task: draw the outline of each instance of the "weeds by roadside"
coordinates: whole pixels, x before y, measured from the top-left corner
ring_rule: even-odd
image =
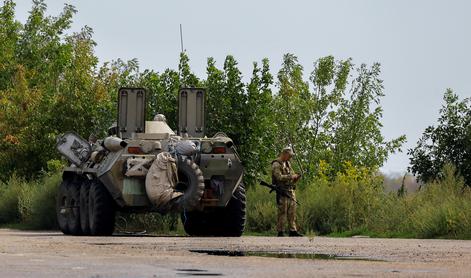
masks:
[[[395,193],[387,193],[383,190],[381,177],[369,174],[365,171],[349,167],[347,171],[331,181],[321,177],[314,182],[297,190],[297,195],[301,205],[298,209],[298,224],[304,233],[310,235],[318,234],[343,237],[347,236],[364,235],[375,237],[430,238],[458,238],[471,239],[471,189],[465,186],[462,178],[456,175],[453,167],[447,166],[444,170],[444,175],[441,180],[424,185],[420,191],[399,196]],[[56,229],[55,202],[56,192],[61,179],[60,173],[44,175],[37,181],[26,181],[13,175],[8,182],[0,184],[0,226],[28,229]],[[275,196],[261,186],[253,186],[248,190],[246,234],[253,235],[275,235],[276,214]],[[141,214],[130,214],[120,213],[117,217],[117,231],[139,232],[144,230],[154,234],[184,234],[179,215],[160,215],[155,213]]]
[[[35,229],[54,229],[57,227],[55,213],[55,199],[58,185],[61,177],[57,172],[56,174],[45,175],[38,180],[31,181],[27,181],[14,175],[5,183],[0,183],[0,225],[19,223],[21,227]]]
[[[298,190],[297,195],[301,205],[298,209],[298,224],[301,230],[307,233],[315,233],[323,235],[341,236],[367,235],[372,237],[433,238],[471,238],[471,191],[469,187],[464,186],[463,179],[455,174],[455,169],[451,166],[446,166],[441,180],[424,185],[420,191],[399,196],[395,193],[387,193],[383,190],[381,177],[368,174],[360,169],[348,168],[347,172],[339,175],[335,180],[331,181],[322,178]],[[249,233],[261,233],[268,230],[274,233],[274,226],[276,219],[275,197],[262,188],[255,187],[248,191],[249,206],[247,219]]]

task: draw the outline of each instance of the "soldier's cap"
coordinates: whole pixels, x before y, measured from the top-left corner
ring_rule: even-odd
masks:
[[[283,154],[289,154],[291,156],[295,155],[294,154],[294,153],[291,147],[285,147],[282,151]]]

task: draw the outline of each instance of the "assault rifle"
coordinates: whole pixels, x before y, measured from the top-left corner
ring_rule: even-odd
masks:
[[[278,194],[285,197],[289,198],[295,201],[297,205],[300,205],[300,203],[294,198],[284,190],[276,186],[277,185],[270,184],[262,180],[260,180],[260,185],[267,187],[271,189],[270,192],[271,194],[274,190]]]

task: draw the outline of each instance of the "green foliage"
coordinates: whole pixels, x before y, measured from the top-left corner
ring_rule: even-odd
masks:
[[[57,135],[73,128],[85,137],[92,130],[103,130],[103,111],[108,111],[110,97],[99,79],[95,78],[97,59],[93,54],[94,42],[91,38],[92,30],[86,26],[78,33],[66,35],[76,11],[73,6],[65,5],[61,15],[54,17],[45,15],[47,7],[43,1],[34,1],[29,17],[24,25],[14,20],[14,5],[12,1],[5,1],[0,11],[0,35],[1,39],[0,72],[0,145],[2,151],[0,155],[0,179],[6,180],[15,171],[19,176],[30,177],[34,176],[47,167],[47,161],[59,157],[53,147]]]
[[[401,197],[394,193],[387,193],[383,190],[381,177],[369,174],[367,169],[355,168],[350,164],[346,164],[344,172],[338,174],[334,180],[329,180],[326,175],[308,186],[297,191],[297,197],[301,204],[298,208],[298,223],[302,231],[345,236],[360,234],[383,237],[456,238],[471,238],[471,191],[467,187],[463,189],[463,178],[457,176],[455,168],[449,164],[444,167],[442,180],[426,184],[421,190],[415,193],[408,193]],[[275,197],[262,188],[253,188],[248,191],[249,206],[247,220],[249,232],[256,233],[274,231],[276,216]],[[322,169],[326,169],[325,165],[321,165]]]
[[[170,127],[176,130],[177,128],[177,112],[178,102],[177,97],[180,81],[178,72],[167,68],[163,73],[160,74],[146,69],[139,77],[139,86],[146,88],[148,101],[147,106],[147,119],[150,120],[157,114],[164,114]]]
[[[228,54],[220,70],[212,57],[208,59],[206,80],[200,80],[191,70],[189,58],[186,52],[181,52],[178,70],[166,69],[161,73],[150,70],[140,72],[137,60],[124,61],[120,59],[105,63],[98,69],[91,28],[85,26],[79,33],[67,34],[76,11],[73,6],[66,5],[58,17],[47,16],[45,1],[35,1],[25,24],[14,20],[14,3],[6,0],[0,11],[1,29],[0,80],[6,81],[0,84],[0,147],[3,151],[0,155],[0,179],[5,180],[15,171],[19,176],[30,178],[53,166],[50,162],[60,158],[54,147],[56,136],[72,129],[86,138],[92,133],[101,137],[116,118],[117,89],[124,86],[139,86],[148,89],[147,120],[159,113],[166,115],[170,127],[177,128],[177,91],[182,86],[203,86],[207,88],[207,135],[211,136],[220,131],[227,133],[238,146],[246,168],[246,182],[253,183],[261,174],[265,174],[269,163],[283,147],[290,144],[298,150],[299,161],[308,172],[306,179],[317,176],[320,161],[324,159],[331,167],[330,175],[332,179],[343,168],[344,162],[349,161],[355,166],[367,167],[372,173],[383,164],[389,154],[398,150],[404,137],[387,142],[380,133],[382,82],[379,78],[379,64],[375,64],[369,69],[363,64],[353,76],[351,60],[337,61],[330,55],[316,61],[310,80],[314,89],[309,89],[309,82],[304,80],[303,68],[294,54],[285,54],[277,78],[278,91],[274,91],[274,81],[268,59],[262,60],[261,69],[255,62],[250,81],[245,85],[235,57]]]
[[[199,80],[193,72],[192,74],[189,63],[189,58],[186,52],[181,52],[180,55],[179,69],[180,77],[180,86],[183,87],[198,87],[200,82],[199,81]]]
[[[35,229],[53,229],[57,227],[55,209],[55,202],[58,185],[62,176],[58,173],[51,175],[47,175],[36,181],[26,181],[14,175],[10,178],[8,182],[0,184],[0,225],[16,223],[20,223],[25,227]]]
[[[252,185],[261,177],[265,177],[271,161],[284,146],[292,145],[300,162],[296,167],[307,170],[301,186],[300,198],[305,204],[300,210],[300,218],[306,231],[334,232],[349,229],[362,229],[380,220],[373,220],[372,211],[376,210],[380,201],[395,204],[396,199],[389,197],[381,199],[379,182],[374,174],[392,152],[398,151],[405,138],[402,136],[387,142],[381,134],[381,127],[383,87],[378,64],[356,68],[350,59],[338,61],[331,56],[323,57],[316,61],[309,80],[304,80],[304,69],[294,54],[285,54],[276,81],[271,73],[269,59],[263,59],[260,65],[254,62],[251,79],[246,85],[236,59],[229,54],[220,69],[213,58],[208,58],[206,79],[200,79],[192,72],[188,55],[184,51],[180,55],[178,70],[166,69],[161,72],[150,70],[140,71],[137,59],[126,61],[120,59],[97,66],[98,60],[94,53],[93,30],[86,26],[79,32],[68,34],[76,9],[66,4],[59,16],[48,16],[45,2],[41,0],[34,1],[27,21],[22,23],[15,20],[15,2],[6,0],[0,10],[0,149],[0,180],[5,181],[0,190],[0,222],[21,221],[35,227],[54,227],[52,212],[55,189],[53,183],[59,180],[58,175],[33,180],[44,175],[45,171],[54,172],[62,167],[59,155],[54,148],[56,136],[72,129],[87,139],[90,133],[102,136],[115,119],[118,88],[126,86],[139,86],[148,90],[147,119],[152,119],[157,112],[166,115],[169,125],[175,129],[177,125],[177,92],[182,86],[207,87],[207,135],[211,136],[220,131],[226,132],[236,143],[245,167],[246,184]],[[256,231],[273,229],[276,209],[269,196],[259,188],[249,192],[249,227]],[[159,230],[170,224],[172,230],[179,229],[178,219],[173,217],[123,215],[126,221],[149,230],[152,226]]]
[[[216,67],[216,61],[212,58],[208,58],[207,71],[207,81],[204,83],[208,93],[207,98],[207,132],[210,136],[220,131],[223,131],[230,136],[237,145],[242,144],[242,138],[244,138],[246,124],[244,114],[246,99],[244,88],[245,86],[242,82],[242,75],[237,66],[237,62],[233,56],[229,55],[225,59],[222,71]]]
[[[329,182],[326,178],[320,179],[317,184],[314,184],[304,189],[299,198],[304,205],[300,208],[301,222],[312,230],[322,233],[328,233],[351,229],[368,225],[371,221],[371,217],[380,206],[380,197],[382,193],[382,182],[380,178],[369,174],[366,168],[357,169],[347,163],[344,167],[346,172],[339,173],[333,181]]]
[[[296,193],[301,204],[298,208],[298,222],[303,232],[347,236],[359,234],[384,237],[455,238],[471,238],[471,190],[464,186],[463,178],[457,175],[454,166],[445,166],[442,179],[423,186],[422,190],[416,193],[408,193],[402,197],[383,191],[381,177],[370,175],[366,169],[357,169],[347,163],[344,172],[338,174],[335,180],[330,180],[324,176]],[[8,182],[0,184],[0,225],[20,223],[21,227],[35,229],[56,229],[55,208],[55,196],[61,177],[59,173],[45,176],[37,181],[26,181],[13,175]],[[268,194],[265,188],[259,186],[248,189],[247,233],[263,233],[275,231],[277,210],[275,204],[275,196]],[[122,214],[117,217],[117,230],[131,232],[145,230],[152,233],[163,234],[184,234],[178,215],[162,215],[151,214]],[[321,165],[321,169],[326,169],[326,165]]]
[[[12,175],[9,180],[5,183],[0,183],[0,224],[11,223],[18,222],[21,218],[18,203],[19,205],[19,199],[20,191],[22,187],[22,181],[16,175]]]
[[[456,168],[448,164],[442,170],[443,175],[440,181],[436,181],[426,185],[423,194],[417,197],[417,202],[421,204],[412,214],[410,219],[411,225],[419,237],[436,237],[446,235],[453,238],[460,237],[471,238],[471,192],[468,188],[464,188],[464,181],[462,177],[456,175]]]
[[[464,176],[466,185],[471,186],[471,102],[469,97],[460,101],[458,97],[452,90],[448,89],[443,98],[445,103],[440,110],[440,115],[437,126],[430,126],[426,128],[416,147],[409,150],[411,170],[421,181],[428,182],[441,177],[444,174],[440,171],[446,163],[451,163],[455,165],[460,174]]]
[[[352,73],[354,66],[350,59],[342,61],[337,61],[331,56],[320,58],[316,63],[310,78],[314,90],[309,89],[308,82],[303,80],[303,67],[297,62],[297,57],[291,54],[286,54],[278,78],[279,93],[276,98],[279,141],[285,144],[292,144],[298,152],[298,156],[301,163],[308,171],[310,177],[316,176],[319,172],[319,162],[324,161],[330,165],[329,176],[335,178],[336,173],[342,172],[347,161],[355,166],[368,168],[372,174],[385,162],[389,154],[399,151],[406,137],[402,136],[387,142],[381,134],[381,125],[382,109],[379,102],[383,96],[383,86],[380,77],[380,66],[377,62],[370,68],[363,64]]]
[[[244,133],[242,139],[243,144],[240,147],[240,152],[242,157],[251,159],[244,159],[245,173],[244,173],[247,184],[257,183],[256,179],[267,173],[266,172],[267,166],[273,158],[277,156],[276,149],[276,139],[277,133],[276,126],[272,124],[276,121],[275,114],[273,94],[271,88],[273,81],[273,77],[270,73],[269,63],[268,59],[263,59],[261,70],[255,61],[251,79],[247,86],[247,101],[244,108],[244,115],[245,122]]]
[[[35,229],[54,229],[57,227],[56,220],[56,199],[57,187],[61,180],[61,174],[53,174],[55,175],[46,176],[36,182],[31,182],[26,185],[21,192],[19,205],[21,213],[21,220],[27,227]]]
[[[248,232],[262,232],[275,231],[276,225],[276,221],[277,211],[275,202],[275,198],[273,194],[268,194],[267,189],[260,186],[256,186],[248,189],[247,202],[247,220],[246,224]]]

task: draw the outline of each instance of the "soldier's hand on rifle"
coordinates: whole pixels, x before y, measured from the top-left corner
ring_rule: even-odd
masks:
[[[293,175],[292,176],[293,182],[295,182],[300,181],[298,180],[302,177],[301,176],[300,174],[295,174]]]

